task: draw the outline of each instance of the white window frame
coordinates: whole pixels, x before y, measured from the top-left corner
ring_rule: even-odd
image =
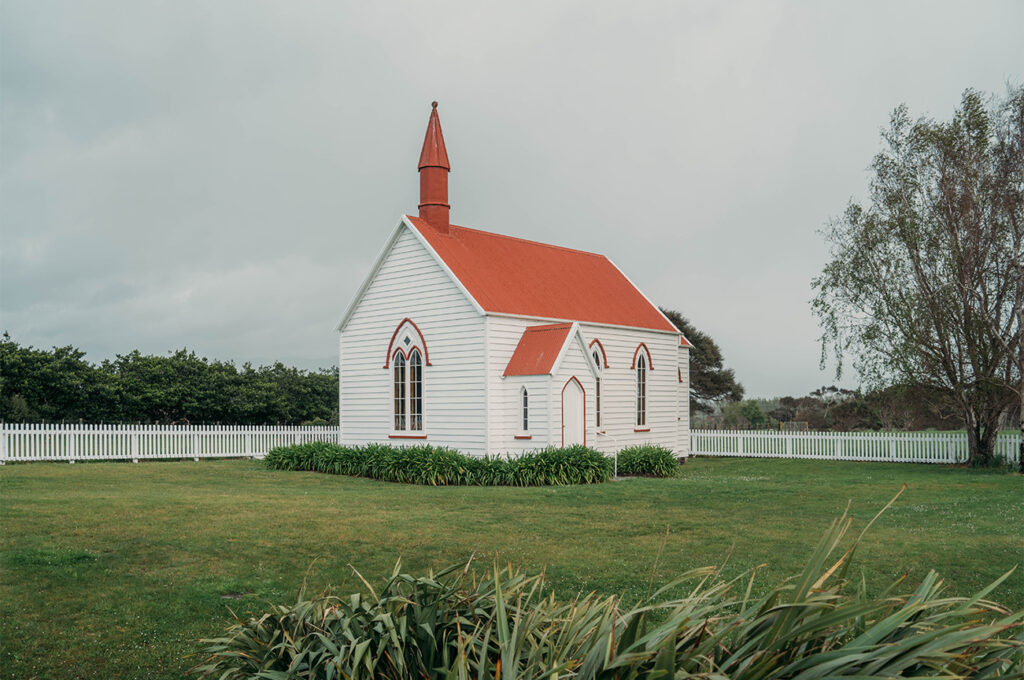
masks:
[[[518,419],[520,427],[519,436],[528,436],[530,431],[529,426],[530,415],[529,394],[527,386],[522,386],[519,393],[519,417]]]
[[[399,348],[391,358],[392,368],[390,373],[392,412],[391,427],[393,432],[406,432],[408,428],[408,387],[409,383],[408,376],[408,363],[403,352]]]
[[[391,429],[390,436],[398,438],[407,437],[426,438],[425,427],[426,423],[425,412],[425,377],[424,368],[426,364],[424,351],[413,343],[407,351],[400,347],[396,348],[391,357],[391,392],[392,406]],[[419,412],[414,414],[413,409],[414,402],[413,391],[413,359],[415,355],[419,361],[418,390]],[[399,414],[397,392],[399,392],[396,376],[399,369],[403,370],[402,396],[402,412]],[[398,427],[400,416],[402,428]]]
[[[595,365],[595,425],[598,429],[602,429],[601,388],[602,376],[601,350],[597,347],[592,347],[592,352],[591,356]]]
[[[648,373],[650,369],[650,359],[645,350],[641,349],[637,354],[635,366],[635,387],[634,416],[635,430],[645,430],[649,429],[647,414],[648,388]]]

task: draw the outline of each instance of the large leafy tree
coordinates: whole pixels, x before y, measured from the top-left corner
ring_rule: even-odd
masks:
[[[744,387],[737,381],[733,369],[725,369],[722,351],[712,337],[699,330],[678,312],[662,308],[662,311],[694,347],[690,352],[690,412],[714,413],[716,405],[724,401],[741,401],[744,395]]]
[[[842,217],[833,221],[827,235],[832,251],[831,260],[814,282],[817,293],[812,305],[823,327],[822,360],[830,353],[838,359],[839,371],[848,358],[868,385],[907,384],[945,392],[955,401],[968,434],[971,464],[986,465],[994,462],[993,449],[1000,422],[1013,403],[1013,390],[1021,383],[1021,366],[1012,359],[1020,348],[1022,331],[1020,309],[1024,288],[1024,150],[1021,145],[1024,122],[1024,88],[1011,88],[1004,100],[988,100],[976,92],[966,91],[951,121],[911,120],[905,105],[895,110],[883,135],[884,148],[873,160],[869,204],[851,203]]]

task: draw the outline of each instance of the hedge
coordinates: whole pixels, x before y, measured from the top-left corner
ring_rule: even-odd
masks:
[[[626,476],[672,477],[679,472],[679,462],[672,450],[654,444],[646,444],[624,448],[618,455],[618,475]]]
[[[312,471],[369,478],[383,481],[429,485],[536,486],[598,483],[608,481],[613,473],[614,461],[595,450],[584,446],[546,449],[512,458],[472,457],[451,449],[426,445],[396,446],[381,444],[346,446],[320,442],[273,448],[263,460],[270,469]]]

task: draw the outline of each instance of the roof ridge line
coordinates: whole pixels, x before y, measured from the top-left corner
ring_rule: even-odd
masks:
[[[559,323],[535,325],[536,326],[527,326],[525,330],[531,330],[537,332],[543,331],[560,330],[567,327],[571,327],[573,322],[559,322]]]
[[[607,255],[590,251],[586,251],[574,248],[508,235],[476,228],[453,224],[449,227],[486,235],[544,247],[558,250],[576,253],[606,259],[608,259]],[[410,218],[415,216],[408,215]],[[423,219],[417,217],[414,219]]]

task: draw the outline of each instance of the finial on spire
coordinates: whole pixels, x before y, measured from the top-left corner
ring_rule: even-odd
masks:
[[[437,110],[438,101],[433,101],[430,117],[418,166],[420,175],[420,194],[419,215],[441,233],[448,233],[450,207],[448,201],[448,175],[450,167]]]

